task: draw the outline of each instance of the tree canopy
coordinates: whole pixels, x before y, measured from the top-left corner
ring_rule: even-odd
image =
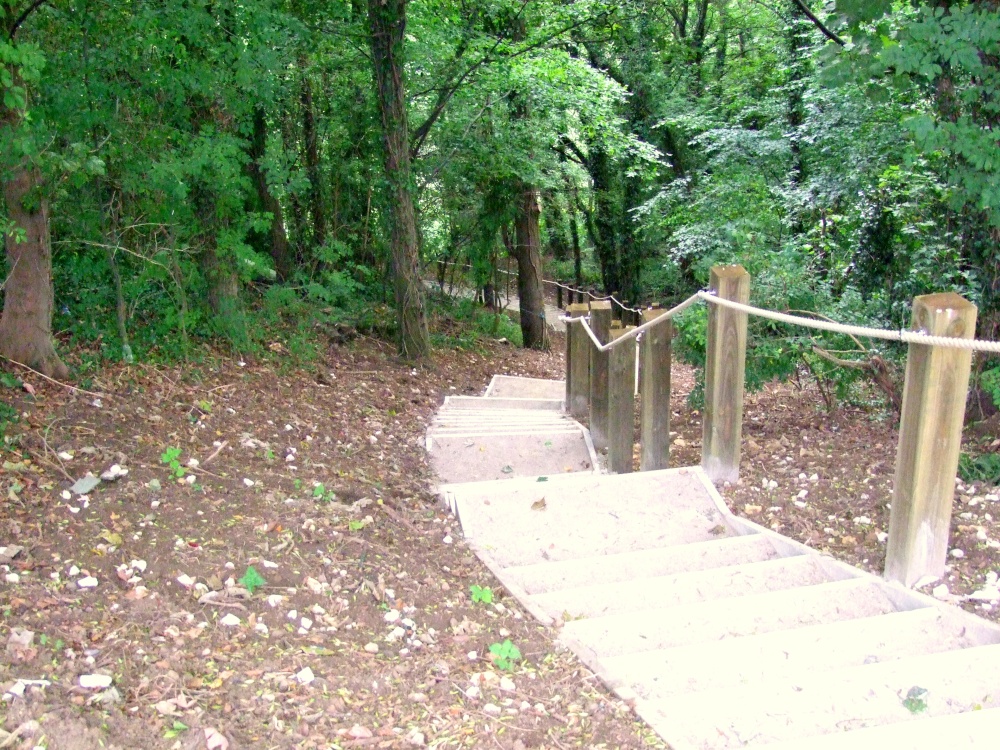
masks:
[[[50,333],[93,344],[109,359],[180,355],[211,339],[246,354],[263,347],[275,326],[304,339],[318,328],[346,323],[395,337],[402,355],[419,362],[431,353],[425,282],[459,273],[465,284],[492,291],[517,275],[524,345],[547,346],[542,306],[543,279],[557,278],[638,304],[679,298],[704,284],[712,263],[741,262],[754,274],[755,297],[766,304],[879,324],[903,325],[913,295],[953,288],[981,305],[980,335],[995,336],[1000,326],[1000,149],[998,145],[1000,18],[994,1],[895,4],[877,0],[841,0],[824,6],[808,0],[489,0],[249,1],[133,0],[127,3],[6,0],[0,4],[0,118],[7,268],[0,354],[64,376]],[[787,373],[805,360],[818,374],[843,354],[834,342],[791,341],[755,349],[760,377]],[[681,338],[698,339],[697,315],[681,326]]]

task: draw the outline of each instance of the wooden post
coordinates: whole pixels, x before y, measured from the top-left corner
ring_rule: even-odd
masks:
[[[747,339],[747,315],[709,302],[705,377],[705,404],[703,418],[702,466],[713,482],[734,482],[738,479],[741,445],[746,347]],[[712,267],[710,275],[710,289],[717,297],[746,304],[749,299],[749,275],[741,265]]]
[[[562,286],[558,285],[556,286],[557,296],[557,307],[561,309],[563,308],[563,290]]]
[[[596,347],[590,346],[590,427],[592,440],[596,450],[600,451],[607,447],[608,421],[608,352],[599,352]],[[605,345],[610,339],[612,308],[610,301],[593,301],[590,305],[590,325],[596,337]]]
[[[886,558],[885,577],[909,587],[926,575],[940,576],[945,569],[955,482],[971,365],[972,350],[931,346],[910,343],[908,355]],[[975,335],[977,307],[953,292],[915,297],[913,302],[912,327],[929,335],[970,339]]]
[[[640,470],[645,471],[668,468],[670,440],[671,353],[672,321],[668,319],[642,333],[640,377],[641,405],[641,459]],[[642,312],[642,324],[647,323],[663,315],[666,311],[655,309],[649,309]]]
[[[634,381],[636,354],[635,341],[629,340],[609,350],[608,431],[608,468],[613,473],[630,473],[633,469],[634,424]],[[611,332],[613,340],[634,329],[634,325]]]
[[[566,388],[566,398],[565,407],[569,414],[575,418],[583,418],[589,415],[590,401],[590,351],[592,343],[582,325],[571,323],[567,325],[566,359],[567,363]],[[589,309],[586,304],[570,304],[566,311],[569,317],[581,317],[586,315]]]

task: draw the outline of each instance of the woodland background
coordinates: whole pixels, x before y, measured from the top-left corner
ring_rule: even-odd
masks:
[[[0,2],[0,148],[7,264],[0,353],[57,377],[68,373],[53,345],[82,345],[81,372],[110,360],[176,360],[218,344],[250,357],[279,338],[294,360],[306,361],[326,334],[344,327],[395,339],[405,359],[425,360],[432,349],[424,278],[501,288],[508,268],[516,274],[522,309],[520,331],[465,304],[443,314],[483,317],[483,327],[534,348],[548,345],[541,316],[544,277],[614,294],[629,304],[676,301],[705,284],[711,264],[739,262],[752,273],[754,302],[776,309],[806,311],[848,322],[904,328],[913,295],[953,289],[980,305],[979,336],[995,339],[1000,327],[1000,147],[1000,18],[995,0],[892,3],[885,0],[485,0],[330,0],[11,1]],[[750,385],[807,371],[817,379],[831,408],[859,376],[878,384],[890,402],[897,398],[902,351],[835,337],[811,337],[758,321],[750,354]],[[680,341],[695,361],[704,336],[704,310],[680,320]],[[983,358],[977,363],[980,392],[1000,394],[1000,368]]]

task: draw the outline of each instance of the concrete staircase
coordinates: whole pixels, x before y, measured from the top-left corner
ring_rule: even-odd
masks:
[[[431,459],[445,482],[439,492],[460,519],[468,543],[508,590],[541,622],[561,627],[559,638],[642,716],[675,750],[748,747],[776,749],[943,748],[1000,747],[1000,627],[953,607],[886,582],[731,514],[700,468],[613,475],[596,473],[585,430],[579,440],[588,448],[589,466],[580,451],[566,457],[542,438],[567,436],[580,427],[553,409],[563,383],[506,379],[493,382],[485,398],[448,400],[427,435]],[[453,463],[471,446],[490,460]],[[550,450],[528,459],[541,440]],[[481,418],[462,421],[460,412],[477,413]],[[514,468],[495,477],[497,464]],[[460,451],[455,440],[475,441]]]

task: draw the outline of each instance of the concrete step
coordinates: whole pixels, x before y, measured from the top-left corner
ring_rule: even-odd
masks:
[[[502,480],[519,476],[532,476],[573,472],[592,472],[595,458],[585,433],[580,429],[561,432],[548,431],[538,432],[523,431],[515,433],[491,435],[429,432],[426,439],[430,462],[438,477],[445,483],[462,483],[477,480]],[[503,491],[494,490],[493,496],[502,495]]]
[[[823,558],[803,555],[693,572],[567,589],[531,596],[533,604],[541,610],[566,620],[642,611],[651,606],[667,607],[717,599],[729,599],[734,609],[739,608],[738,597],[770,591],[790,589],[851,577],[848,569],[824,563]]]
[[[607,658],[602,661],[602,676],[613,685],[627,685],[644,697],[697,692],[776,679],[780,677],[799,678],[803,673],[857,666],[994,643],[997,635],[970,630],[964,620],[943,609],[927,608],[838,621],[794,629],[729,639],[718,642],[684,646]]]
[[[534,409],[561,410],[563,406],[563,398],[555,399],[509,398],[497,397],[447,396],[442,408],[453,409],[499,410],[514,409]]]
[[[565,381],[524,377],[494,375],[484,395],[488,398],[523,398],[561,400],[565,397]]]
[[[502,486],[484,482],[442,488],[451,505],[456,508],[466,537],[479,554],[491,557],[490,564],[501,568],[643,550],[709,540],[734,535],[727,521],[729,514],[721,512],[705,485],[704,475],[697,471],[667,470],[615,476],[578,474],[551,482],[518,480]]]
[[[887,725],[805,738],[797,738],[792,741],[755,745],[762,750],[879,750],[965,750],[991,748],[995,750],[1000,744],[1000,709],[993,708],[927,718],[917,717]]]
[[[1000,706],[997,675],[1000,671],[1000,645],[990,645],[834,670],[810,670],[792,678],[781,678],[717,690],[636,699],[637,712],[676,749],[716,750],[777,742],[798,742],[800,747],[812,747],[803,738],[898,722],[913,721],[915,717],[934,717]],[[925,690],[922,701],[903,704],[909,696]],[[893,742],[887,745],[895,750],[898,746]]]
[[[516,580],[522,589],[529,594],[539,594],[562,589],[701,570],[776,558],[780,556],[768,539],[761,534],[720,538],[689,544],[625,553],[506,568],[505,574]]]
[[[740,597],[736,602],[727,598],[670,607],[658,607],[637,612],[566,622],[558,639],[579,654],[596,671],[596,661],[626,654],[682,646],[719,642],[756,634],[790,630],[794,628],[859,617],[869,617],[896,611],[895,603],[885,594],[883,584],[868,578],[854,578]]]

